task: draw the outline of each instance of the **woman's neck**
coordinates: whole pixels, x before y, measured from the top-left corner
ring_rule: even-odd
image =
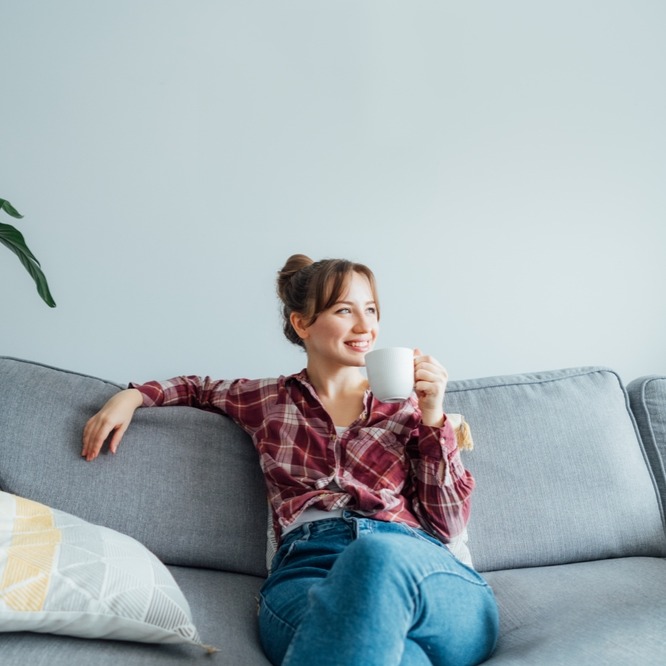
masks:
[[[356,367],[343,367],[333,371],[328,369],[323,370],[320,366],[308,363],[307,370],[308,376],[312,385],[320,398],[330,400],[347,399],[351,396],[363,395],[367,387],[367,380]]]
[[[337,427],[348,427],[362,415],[364,408],[364,396],[367,385],[367,381],[356,368],[349,368],[354,372],[332,375],[320,375],[314,369],[314,377],[309,369],[308,371],[309,379],[316,392],[318,397],[333,423]]]

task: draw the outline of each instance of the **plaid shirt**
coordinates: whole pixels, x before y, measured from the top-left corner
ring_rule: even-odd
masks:
[[[383,521],[397,521],[426,529],[445,542],[462,533],[469,517],[469,499],[475,481],[462,464],[454,430],[447,418],[442,428],[423,426],[415,393],[404,403],[382,403],[368,390],[364,397],[364,412],[342,435],[338,435],[334,425],[304,371],[298,374],[271,379],[214,380],[192,376],[131,386],[143,394],[143,406],[187,405],[227,415],[250,435],[259,454],[278,535],[308,507],[326,510],[345,508]]]

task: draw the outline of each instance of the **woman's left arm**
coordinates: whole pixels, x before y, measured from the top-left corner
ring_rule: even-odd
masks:
[[[464,467],[460,455],[456,433],[453,426],[444,413],[443,405],[448,377],[446,370],[437,360],[416,350],[414,362],[415,368],[415,388],[422,419],[408,447],[412,474],[412,502],[414,510],[422,523],[431,528],[445,542],[464,532],[470,513],[470,496],[474,487],[474,478]]]

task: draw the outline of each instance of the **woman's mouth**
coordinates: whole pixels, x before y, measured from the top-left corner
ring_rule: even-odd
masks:
[[[369,351],[371,345],[369,340],[364,340],[362,341],[353,341],[345,342],[345,345],[349,347],[353,350],[359,352],[365,352]]]

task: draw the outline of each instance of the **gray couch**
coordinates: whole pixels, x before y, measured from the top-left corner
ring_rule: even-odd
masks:
[[[446,411],[463,413],[472,428],[476,449],[463,455],[477,481],[468,537],[475,564],[494,588],[501,610],[501,635],[497,651],[488,663],[542,665],[623,664],[666,664],[666,539],[664,515],[666,500],[666,377],[649,377],[632,382],[626,391],[616,373],[604,368],[584,368],[449,382]],[[80,458],[82,425],[120,386],[103,380],[16,359],[0,358],[0,490],[35,500],[134,537],[166,563],[189,603],[202,640],[221,649],[211,656],[191,645],[160,645],[87,639],[25,632],[0,634],[0,660],[7,665],[211,663],[247,666],[268,663],[262,653],[255,624],[256,594],[266,573],[266,499],[255,453],[248,437],[225,417],[188,408],[140,409],[117,455],[104,454],[91,465]]]

